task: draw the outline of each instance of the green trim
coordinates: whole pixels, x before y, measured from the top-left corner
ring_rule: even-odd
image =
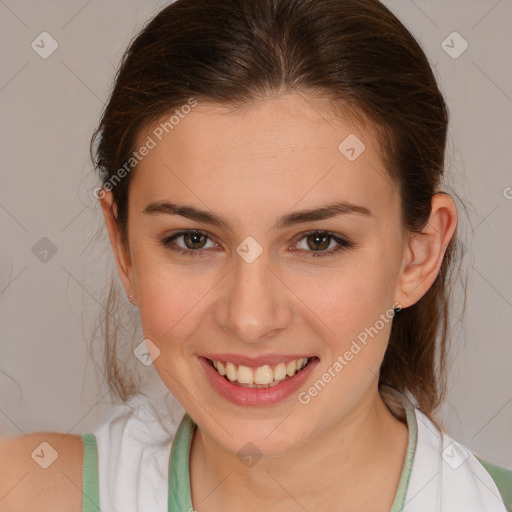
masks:
[[[408,399],[404,396],[404,407],[406,411],[406,418],[409,434],[405,460],[404,463],[396,494],[390,512],[402,512],[404,505],[405,499],[416,449],[417,441],[417,426],[416,417],[412,405]]]
[[[477,456],[476,457],[488,472],[493,479],[500,493],[508,512],[512,512],[512,471],[499,466],[494,465]]]
[[[189,465],[190,449],[192,439],[196,425],[187,413],[185,414],[178,428],[172,443],[169,461],[168,509],[168,512],[187,512],[193,510],[191,499]]]
[[[82,479],[82,512],[99,512],[99,489],[98,466],[98,459],[96,439],[95,435],[91,433],[81,434],[84,448],[84,453]]]

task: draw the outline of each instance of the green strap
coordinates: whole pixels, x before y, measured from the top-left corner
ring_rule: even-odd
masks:
[[[477,456],[476,457],[492,477],[501,495],[508,512],[512,512],[512,471],[492,464]]]
[[[405,498],[407,491],[413,463],[415,455],[417,442],[417,424],[414,411],[409,401],[405,401],[406,418],[408,429],[408,441],[405,460],[403,466],[401,475],[397,491],[390,512],[402,512],[404,507]]]
[[[99,489],[98,466],[98,459],[96,439],[95,435],[91,433],[86,433],[81,436],[83,441],[84,449],[83,469],[82,478],[82,512],[99,512]]]
[[[192,506],[191,496],[189,466],[190,448],[196,425],[186,412],[178,428],[172,443],[169,461],[168,505],[168,512],[186,512],[194,510]]]

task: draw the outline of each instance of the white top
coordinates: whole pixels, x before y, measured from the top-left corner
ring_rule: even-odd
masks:
[[[432,422],[418,409],[414,408],[417,426],[417,445],[403,511],[408,512],[425,512],[429,511],[456,512],[507,512],[499,491],[492,477],[471,452],[444,432],[441,435]]]
[[[173,422],[167,417],[162,426],[144,397],[138,395],[131,398],[127,405],[116,405],[110,418],[94,432],[97,441],[100,508],[101,512],[167,512],[168,482],[168,468],[171,445],[180,421]]]
[[[115,406],[112,416],[94,432],[97,441],[100,508],[102,512],[168,512],[169,461],[171,446],[184,411],[177,402],[175,406],[182,411],[173,422],[169,402],[160,411],[164,418],[163,425],[156,418],[154,411],[142,395],[131,398],[129,405]],[[415,447],[411,454],[412,464],[406,488],[403,512],[507,512],[498,488],[490,474],[469,450],[445,433],[440,433],[432,422],[401,393],[392,391],[400,408],[405,412],[409,431],[409,446]],[[405,465],[410,464],[409,449]]]

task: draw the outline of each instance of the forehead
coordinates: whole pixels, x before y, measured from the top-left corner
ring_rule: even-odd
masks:
[[[394,186],[385,170],[376,136],[373,131],[357,123],[333,108],[332,102],[295,93],[255,102],[241,109],[200,101],[192,108],[176,109],[140,132],[137,141],[137,148],[150,141],[151,150],[144,156],[135,169],[131,187],[135,196],[134,201],[141,205],[156,200],[186,196],[213,205],[219,199],[225,212],[227,203],[236,211],[236,205],[261,209],[265,204],[291,208],[300,201],[300,206],[306,207],[328,201],[343,200],[366,203],[384,207],[396,199]]]

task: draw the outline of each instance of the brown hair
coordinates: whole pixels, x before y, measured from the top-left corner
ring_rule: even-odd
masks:
[[[430,217],[432,195],[440,191],[447,133],[448,111],[426,56],[414,37],[386,7],[376,0],[177,0],[150,20],[125,51],[110,98],[91,141],[91,155],[105,185],[130,158],[140,131],[192,99],[211,101],[238,108],[274,94],[297,92],[331,99],[347,114],[371,127],[377,135],[386,167],[400,194],[403,228],[415,232],[422,230]],[[448,246],[440,272],[428,292],[414,305],[400,311],[393,320],[388,348],[381,367],[379,385],[388,384],[410,395],[422,411],[431,417],[443,399],[446,386],[446,366],[449,332],[450,278],[459,244],[456,234]],[[106,367],[109,388],[125,402],[137,387],[118,371],[123,366],[116,363],[117,326],[109,319],[115,306],[115,294],[111,286],[106,314]],[[111,187],[118,210],[118,225],[123,242],[127,248],[128,194],[132,171]]]

